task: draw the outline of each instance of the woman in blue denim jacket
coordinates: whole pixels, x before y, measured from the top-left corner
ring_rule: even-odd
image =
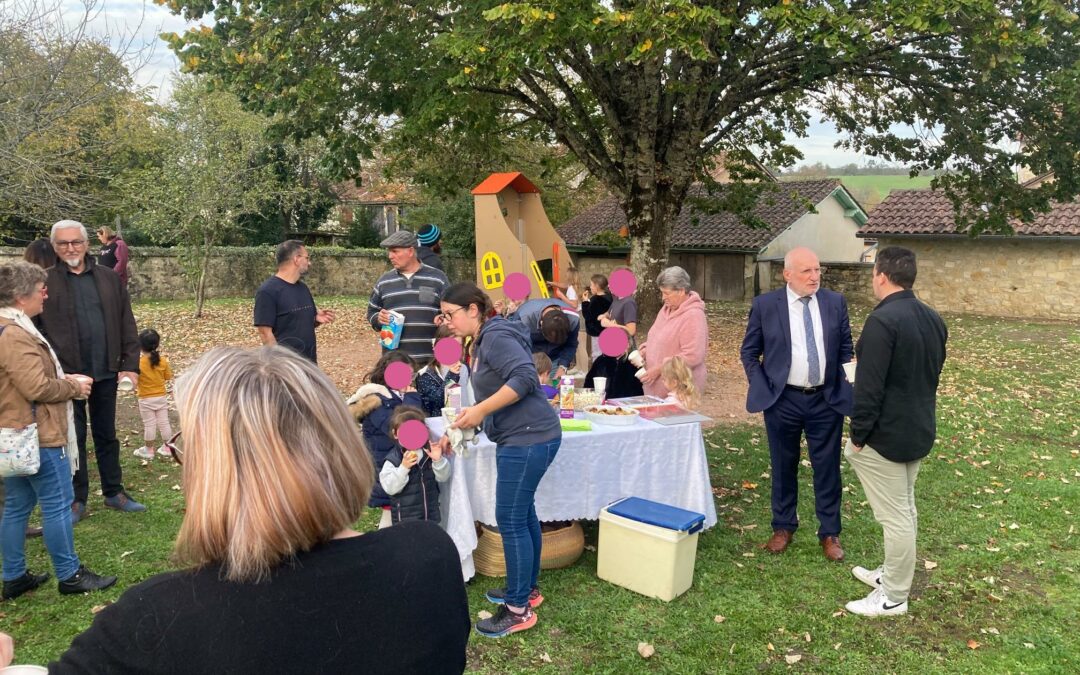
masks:
[[[561,445],[561,426],[557,415],[542,392],[532,359],[530,338],[526,326],[491,315],[491,299],[473,283],[461,282],[450,286],[442,295],[441,308],[443,322],[459,337],[471,339],[470,378],[477,403],[461,410],[454,424],[455,428],[471,428],[482,425],[486,434],[496,445],[497,486],[496,491],[496,519],[502,538],[507,571],[507,588],[488,591],[487,599],[501,606],[495,616],[477,622],[476,628],[483,636],[498,637],[531,628],[536,622],[535,608],[544,601],[537,586],[542,542],[540,526],[535,509],[535,493],[538,485]],[[440,442],[449,445],[446,437]]]

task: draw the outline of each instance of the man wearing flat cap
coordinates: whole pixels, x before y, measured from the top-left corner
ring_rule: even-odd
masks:
[[[441,229],[435,224],[430,223],[421,227],[417,233],[417,240],[420,245],[417,250],[418,257],[422,263],[444,271],[440,256],[441,252]]]
[[[367,314],[368,323],[377,332],[388,322],[390,309],[405,316],[403,330],[398,349],[408,354],[415,360],[424,361],[433,357],[433,340],[436,328],[435,318],[440,310],[440,297],[450,282],[441,270],[423,263],[417,256],[418,243],[415,233],[402,230],[392,234],[381,242],[380,246],[387,250],[392,269],[381,276],[375,285],[370,298]]]

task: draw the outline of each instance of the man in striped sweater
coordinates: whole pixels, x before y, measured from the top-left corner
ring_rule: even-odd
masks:
[[[421,262],[417,256],[417,240],[414,233],[402,230],[394,233],[382,241],[380,245],[388,250],[388,257],[393,268],[379,278],[371,295],[367,312],[367,321],[377,333],[388,322],[390,310],[397,311],[405,317],[402,335],[398,349],[408,354],[420,364],[433,357],[432,342],[436,328],[435,317],[439,311],[441,294],[449,284],[446,276],[442,271]]]

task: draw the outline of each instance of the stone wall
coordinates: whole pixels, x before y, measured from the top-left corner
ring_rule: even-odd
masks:
[[[829,262],[822,265],[825,269],[822,279],[822,287],[844,294],[849,304],[855,303],[868,304],[875,302],[872,289],[872,275],[873,263],[847,263]],[[766,291],[782,287],[784,283],[783,278],[783,261],[770,261],[770,287]]]
[[[880,248],[893,244],[911,248],[917,254],[918,274],[914,289],[920,298],[940,311],[1010,317],[1067,320],[1080,320],[1080,239],[1028,238],[988,238],[975,240],[964,238],[897,238],[879,237]]]
[[[315,247],[309,249],[312,256],[310,270],[304,279],[315,295],[368,295],[379,276],[389,268],[385,252],[381,250],[360,250],[326,249]],[[194,297],[193,285],[183,271],[178,250],[138,247],[131,250],[129,290],[135,300],[164,300],[187,299]],[[222,248],[212,259],[209,267],[207,297],[252,297],[259,285],[274,272],[273,247],[259,248]],[[453,280],[475,280],[475,259],[454,254],[444,254],[442,258],[449,278]],[[22,249],[0,248],[0,264],[22,258]]]

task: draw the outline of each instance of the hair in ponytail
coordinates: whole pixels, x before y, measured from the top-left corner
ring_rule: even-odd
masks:
[[[160,342],[160,336],[154,329],[146,329],[139,333],[140,346],[142,350],[149,353],[151,367],[155,368],[161,363],[161,358],[158,350]]]

